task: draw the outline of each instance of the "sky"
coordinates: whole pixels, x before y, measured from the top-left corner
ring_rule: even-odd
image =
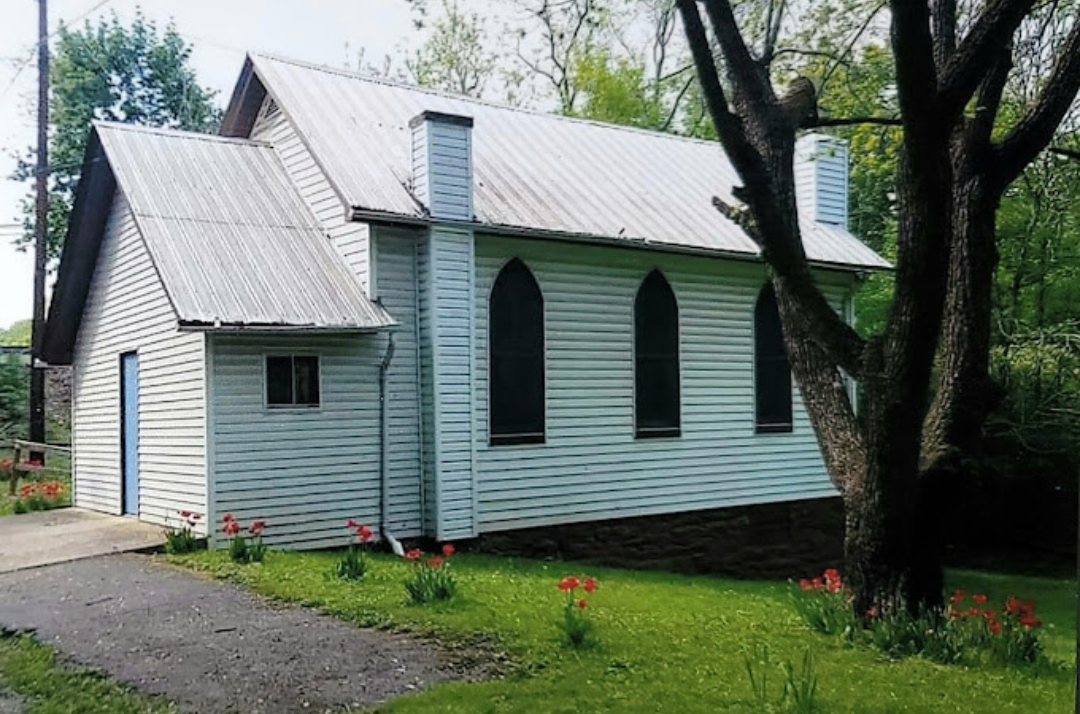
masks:
[[[342,66],[349,60],[355,66],[358,49],[363,48],[366,60],[375,61],[409,44],[413,33],[412,16],[405,0],[140,0],[49,0],[51,33],[62,20],[71,26],[116,12],[121,19],[131,19],[140,7],[145,16],[163,26],[172,19],[180,33],[194,46],[192,64],[202,85],[218,91],[218,104],[227,103],[246,51],[268,52],[327,65]],[[14,153],[22,154],[35,142],[37,4],[36,0],[3,0],[3,19],[0,23],[0,329],[31,315],[32,293],[32,256],[18,251],[10,244],[15,231],[10,225],[21,220],[20,202],[29,186],[8,179],[15,167]]]

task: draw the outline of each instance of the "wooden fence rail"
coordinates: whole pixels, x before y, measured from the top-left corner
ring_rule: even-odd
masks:
[[[71,447],[40,443],[23,440],[15,440],[13,444],[13,455],[10,476],[9,493],[14,496],[20,474],[37,474],[46,473],[52,470],[49,466],[49,454],[65,454],[70,456],[72,452]]]

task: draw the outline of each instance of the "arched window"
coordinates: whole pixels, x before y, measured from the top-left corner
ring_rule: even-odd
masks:
[[[515,259],[504,266],[494,282],[489,299],[489,430],[491,445],[510,444],[543,443],[545,435],[544,313],[542,292],[532,274],[521,260]]]
[[[644,280],[639,288],[634,305],[635,412],[635,432],[637,437],[676,436],[680,434],[679,322],[676,296],[668,282],[659,270],[654,270]]]
[[[755,382],[756,428],[759,433],[792,432],[792,388],[790,367],[783,339],[783,333],[774,288],[770,282],[761,290],[755,307],[754,320],[755,354]]]

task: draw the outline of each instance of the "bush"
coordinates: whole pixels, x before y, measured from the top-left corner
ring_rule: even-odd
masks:
[[[365,551],[366,546],[374,537],[373,531],[367,526],[350,519],[346,523],[346,527],[355,534],[355,542],[350,543],[348,550],[336,564],[334,572],[337,577],[349,581],[356,582],[362,580],[368,570],[368,564]]]
[[[449,561],[455,551],[451,544],[445,544],[442,549],[442,556],[425,557],[419,549],[410,550],[403,557],[415,565],[413,575],[405,581],[404,586],[410,602],[417,604],[439,601],[446,601],[452,599],[456,593],[457,583],[449,567]]]
[[[265,520],[254,520],[250,527],[246,529],[231,514],[224,514],[222,532],[230,540],[229,553],[231,560],[239,564],[263,563],[267,549],[262,540],[262,535],[266,527]],[[245,529],[250,536],[241,535]]]
[[[167,553],[173,555],[187,554],[196,551],[200,546],[201,539],[194,533],[194,528],[202,516],[196,512],[181,509],[178,513],[182,524],[176,528],[167,528],[166,533],[166,543],[165,548]]]
[[[585,597],[580,597],[577,591],[580,587],[585,593],[590,595],[598,589],[598,584],[594,577],[586,577],[583,581],[573,575],[564,578],[559,582],[558,587],[566,596],[566,601],[563,612],[563,618],[559,625],[571,646],[578,648],[595,643],[594,636],[595,626],[588,613],[589,602]]]
[[[901,612],[883,614],[873,610],[860,619],[853,610],[851,598],[836,571],[829,570],[822,579],[803,580],[793,594],[796,610],[811,627],[826,634],[847,636],[851,641],[865,643],[892,657],[921,656],[943,664],[965,664],[1029,665],[1040,660],[1044,648],[1038,635],[1041,623],[1035,614],[1035,603],[1010,597],[998,608],[988,606],[988,596],[977,594],[969,598],[963,590],[953,593],[945,610],[923,610],[917,613]]]

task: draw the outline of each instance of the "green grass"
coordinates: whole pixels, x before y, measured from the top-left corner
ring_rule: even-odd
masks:
[[[0,691],[15,691],[23,700],[28,714],[175,714],[176,708],[164,702],[143,697],[93,672],[66,666],[57,662],[54,651],[24,635],[4,634],[0,636]]]
[[[745,670],[744,653],[767,644],[774,666],[769,678],[777,696],[780,684],[779,663],[800,662],[808,646],[814,648],[820,711],[839,714],[942,713],[1053,714],[1073,711],[1072,674],[1065,668],[1041,676],[1027,670],[950,668],[917,658],[892,663],[869,649],[853,648],[810,631],[794,613],[785,584],[692,577],[468,555],[454,557],[461,593],[455,602],[433,606],[408,606],[402,584],[408,565],[385,556],[374,556],[368,578],[356,585],[329,577],[337,553],[270,553],[264,566],[234,566],[221,551],[181,557],[175,561],[248,585],[252,590],[281,600],[306,604],[360,625],[415,632],[452,644],[471,644],[505,652],[514,663],[505,676],[480,683],[449,683],[389,704],[386,712],[518,712],[525,714],[588,712],[757,712]],[[951,571],[950,583],[994,596],[1011,594],[1040,601],[1048,652],[1071,665],[1075,631],[1074,584],[1069,581]],[[580,653],[563,646],[556,624],[564,601],[555,584],[563,575],[583,573],[598,576],[602,587],[591,599],[600,645]]]

